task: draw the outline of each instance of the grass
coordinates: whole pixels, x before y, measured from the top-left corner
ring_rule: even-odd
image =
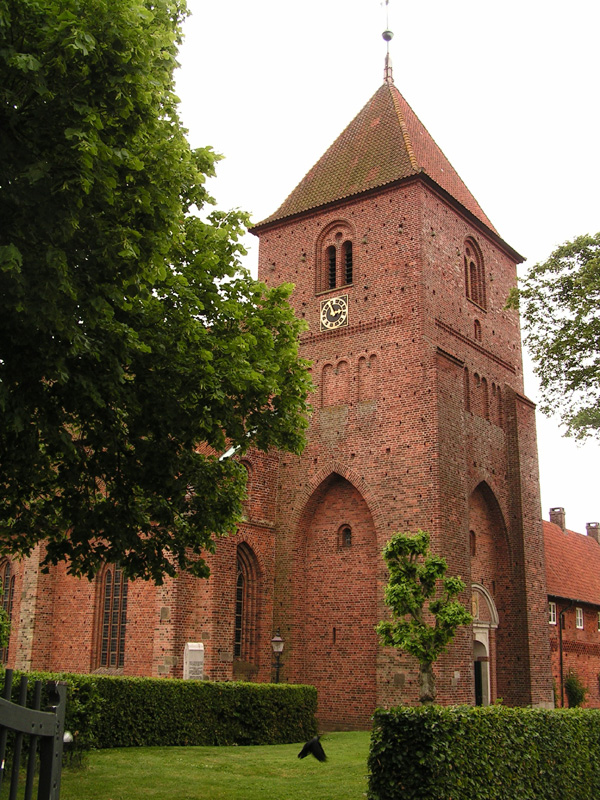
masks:
[[[60,795],[62,800],[137,800],[141,797],[150,800],[360,800],[366,795],[366,763],[369,745],[369,732],[326,733],[321,740],[328,758],[327,762],[320,763],[310,756],[300,761],[297,756],[302,744],[255,747],[206,747],[128,748],[98,751],[90,754],[83,768],[63,770]]]

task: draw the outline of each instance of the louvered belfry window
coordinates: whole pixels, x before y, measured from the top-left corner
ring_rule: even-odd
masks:
[[[339,220],[326,227],[317,240],[316,265],[316,292],[319,293],[345,286],[352,285],[356,277],[356,269],[354,243],[354,233],[349,223]]]

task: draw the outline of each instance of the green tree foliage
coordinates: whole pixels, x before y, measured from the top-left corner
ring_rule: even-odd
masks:
[[[579,707],[585,700],[588,693],[587,687],[583,684],[575,671],[570,670],[564,680],[564,688],[567,696],[568,708],[574,708]]]
[[[389,570],[389,580],[385,589],[384,599],[392,614],[392,620],[382,621],[376,627],[381,643],[399,648],[414,656],[420,664],[421,703],[432,703],[436,696],[433,665],[452,640],[459,626],[471,624],[472,617],[461,603],[455,599],[466,587],[460,577],[446,577],[447,564],[444,558],[431,554],[429,533],[420,530],[415,534],[395,533],[383,549],[383,557]]]
[[[534,369],[540,381],[542,411],[547,414],[559,414],[566,427],[567,434],[580,439],[592,436],[600,438],[600,232],[594,236],[583,235],[558,247],[547,260],[532,267],[518,289],[510,293],[509,306],[520,307],[526,333],[526,343],[534,361]]]
[[[233,531],[242,511],[246,471],[234,459],[218,459],[228,447],[302,450],[310,379],[297,351],[300,326],[289,306],[290,285],[269,290],[239,267],[247,215],[207,210],[213,202],[204,185],[218,158],[210,148],[191,150],[179,119],[173,79],[182,21],[186,14],[185,0],[0,0],[0,550],[27,555],[38,542],[46,541],[44,566],[67,559],[71,573],[92,576],[105,560],[121,562],[127,576],[160,580],[180,568],[201,576],[208,574],[202,553],[214,550],[214,538]]]
[[[0,604],[0,648],[4,648],[8,646],[10,637],[11,623],[6,610]],[[4,592],[0,590],[0,601]]]

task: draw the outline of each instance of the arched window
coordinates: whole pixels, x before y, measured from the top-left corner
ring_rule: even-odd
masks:
[[[474,339],[477,341],[481,342],[482,338],[482,334],[481,325],[480,321],[476,319],[474,322]]]
[[[128,584],[119,565],[112,564],[107,566],[101,577],[101,596],[99,648],[98,667],[118,669],[124,667]]]
[[[260,590],[259,571],[256,557],[252,549],[247,543],[243,542],[237,547],[234,628],[234,659],[257,665],[258,643],[258,611],[260,600]]]
[[[339,547],[344,548],[348,548],[352,546],[352,531],[351,527],[347,525],[343,525],[340,529],[338,534],[339,538],[338,541]]]
[[[483,258],[480,250],[474,239],[469,238],[465,241],[464,250],[465,285],[467,298],[482,308],[486,310],[486,297],[485,276]]]
[[[2,596],[0,602],[2,603],[2,607],[6,613],[8,621],[11,622],[15,587],[15,575],[13,574],[11,562],[7,560],[0,567],[0,580],[2,592]],[[8,646],[0,648],[0,662],[5,663],[8,658]]]
[[[316,263],[316,293],[322,292],[352,284],[355,276],[355,257],[353,249],[353,241],[354,235],[350,225],[343,221],[336,221],[324,229],[317,242]]]

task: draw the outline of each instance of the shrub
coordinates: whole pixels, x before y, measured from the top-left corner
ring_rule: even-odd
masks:
[[[224,683],[155,678],[134,678],[115,676],[36,672],[28,674],[31,680],[28,692],[33,693],[33,679],[66,681],[67,685],[67,703],[65,728],[73,733],[75,750],[132,746],[271,744],[305,741],[316,733],[315,717],[317,698],[315,687],[288,684]],[[13,683],[13,701],[17,699],[20,673],[15,672]]]
[[[578,676],[573,670],[569,670],[568,674],[564,681],[564,688],[567,696],[568,708],[574,708],[579,707],[585,700],[588,693],[588,689],[581,681]]]
[[[600,796],[600,710],[548,710],[513,708],[494,706],[486,708],[433,706],[414,708],[407,707],[375,712],[369,759],[369,799],[375,800],[480,800],[589,800]]]
[[[96,736],[95,732],[99,724],[102,705],[102,699],[99,694],[97,685],[92,676],[67,673],[54,673],[39,671],[26,673],[15,670],[13,676],[12,693],[11,698],[13,703],[18,701],[20,679],[23,674],[28,676],[27,704],[30,708],[33,704],[34,684],[36,680],[41,680],[43,685],[41,709],[45,710],[48,705],[48,696],[46,686],[47,681],[61,681],[67,684],[67,701],[65,717],[65,729],[71,732],[74,737],[72,751],[79,752],[89,750],[96,746]]]

